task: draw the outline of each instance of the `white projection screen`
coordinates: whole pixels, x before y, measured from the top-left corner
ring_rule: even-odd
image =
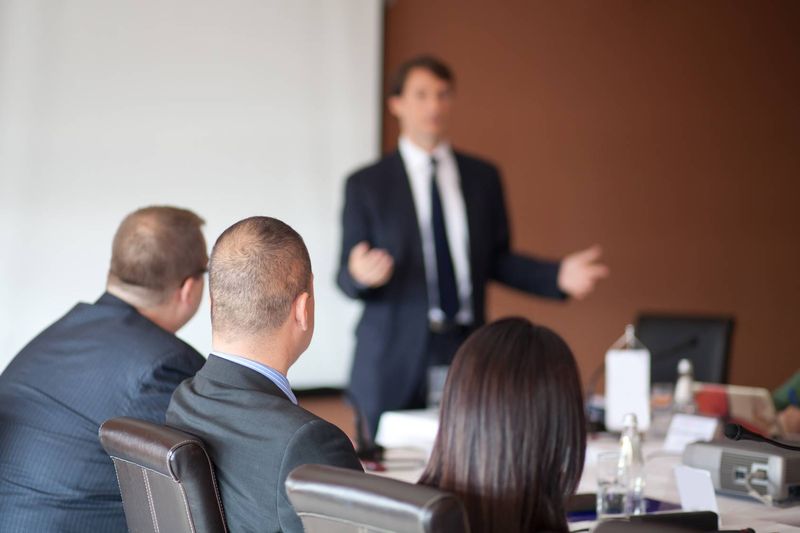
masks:
[[[301,233],[310,250],[316,281],[316,333],[310,349],[289,373],[293,387],[345,386],[349,374],[358,304],[345,298],[335,285],[345,175],[379,155],[383,4],[381,0],[68,0],[0,0],[0,347],[0,371],[32,337],[80,301],[93,301],[103,292],[113,233],[125,214],[143,205],[168,204],[191,208],[206,220],[205,233],[209,247],[224,228],[247,215],[268,215],[282,219]],[[178,335],[207,355],[211,344],[208,292],[199,313]]]

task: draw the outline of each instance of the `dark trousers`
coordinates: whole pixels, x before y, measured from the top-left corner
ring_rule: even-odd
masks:
[[[418,383],[416,392],[409,402],[398,409],[423,409],[427,407],[428,391],[428,368],[434,366],[449,365],[458,349],[475,328],[474,326],[457,326],[445,332],[429,332],[426,351],[426,364],[421,375],[417,379]],[[366,422],[366,428],[374,439],[379,421],[382,412],[363,412]]]
[[[457,326],[451,330],[439,333],[431,331],[428,336],[427,348],[426,352],[427,366],[423,375],[419,377],[419,382],[417,392],[405,409],[422,409],[427,407],[428,388],[427,375],[427,369],[434,366],[446,366],[451,363],[455,354],[460,346],[474,329],[472,326]]]

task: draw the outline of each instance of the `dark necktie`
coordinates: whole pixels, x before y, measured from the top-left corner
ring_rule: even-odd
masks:
[[[443,209],[437,181],[437,161],[433,156],[431,160],[432,170],[431,185],[432,215],[432,227],[435,245],[439,299],[439,304],[447,319],[453,321],[460,307],[455,273],[447,236]]]

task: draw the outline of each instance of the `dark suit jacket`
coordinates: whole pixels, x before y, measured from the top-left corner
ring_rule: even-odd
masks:
[[[187,344],[142,316],[133,307],[106,292],[95,304],[79,304],[30,342],[12,361],[0,377],[0,531],[110,532],[127,530],[113,463],[101,447],[97,436],[100,424],[111,417],[128,416],[163,424],[171,394],[180,382],[195,373],[203,364],[204,358]]]
[[[400,153],[394,152],[373,165],[357,171],[347,180],[343,222],[342,246],[338,284],[347,295],[364,300],[366,306],[356,331],[357,343],[350,384],[351,393],[373,424],[382,410],[402,408],[413,398],[426,371],[426,344],[428,336],[428,298],[421,239],[413,197]],[[545,261],[512,253],[505,204],[499,174],[493,165],[457,152],[456,157],[467,216],[470,247],[469,254],[471,270],[473,315],[478,326],[485,321],[485,289],[489,280],[493,279],[520,290],[552,298],[565,298],[557,285],[559,263]],[[387,249],[394,259],[394,273],[389,282],[380,288],[364,289],[353,280],[347,267],[350,250],[360,241],[368,241],[372,246]]]
[[[362,469],[351,443],[341,430],[291,402],[273,382],[256,371],[211,354],[204,366],[193,379],[187,380],[176,390],[167,413],[167,424],[197,436],[205,443],[214,464],[227,524],[231,532],[303,532],[303,528],[287,497],[284,485],[287,476],[295,467],[305,464],[321,464],[358,469]]]

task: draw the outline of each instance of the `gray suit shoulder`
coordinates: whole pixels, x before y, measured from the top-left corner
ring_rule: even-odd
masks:
[[[290,440],[290,446],[301,439],[320,440],[326,442],[331,438],[335,438],[350,444],[350,440],[340,428],[333,424],[309,412],[302,408],[298,408],[308,415],[303,417],[303,422],[294,433]]]
[[[285,489],[285,482],[289,474],[297,467],[308,464],[315,464],[332,466],[357,470],[363,470],[350,441],[344,433],[336,426],[312,415],[310,419],[296,430],[287,444],[281,463],[277,489],[278,515],[281,528],[284,532],[302,532],[303,528],[287,497]]]
[[[362,469],[350,440],[340,428],[308,412],[312,416],[296,429],[288,441],[281,468],[285,476],[298,465],[305,464],[320,464],[350,468]]]

